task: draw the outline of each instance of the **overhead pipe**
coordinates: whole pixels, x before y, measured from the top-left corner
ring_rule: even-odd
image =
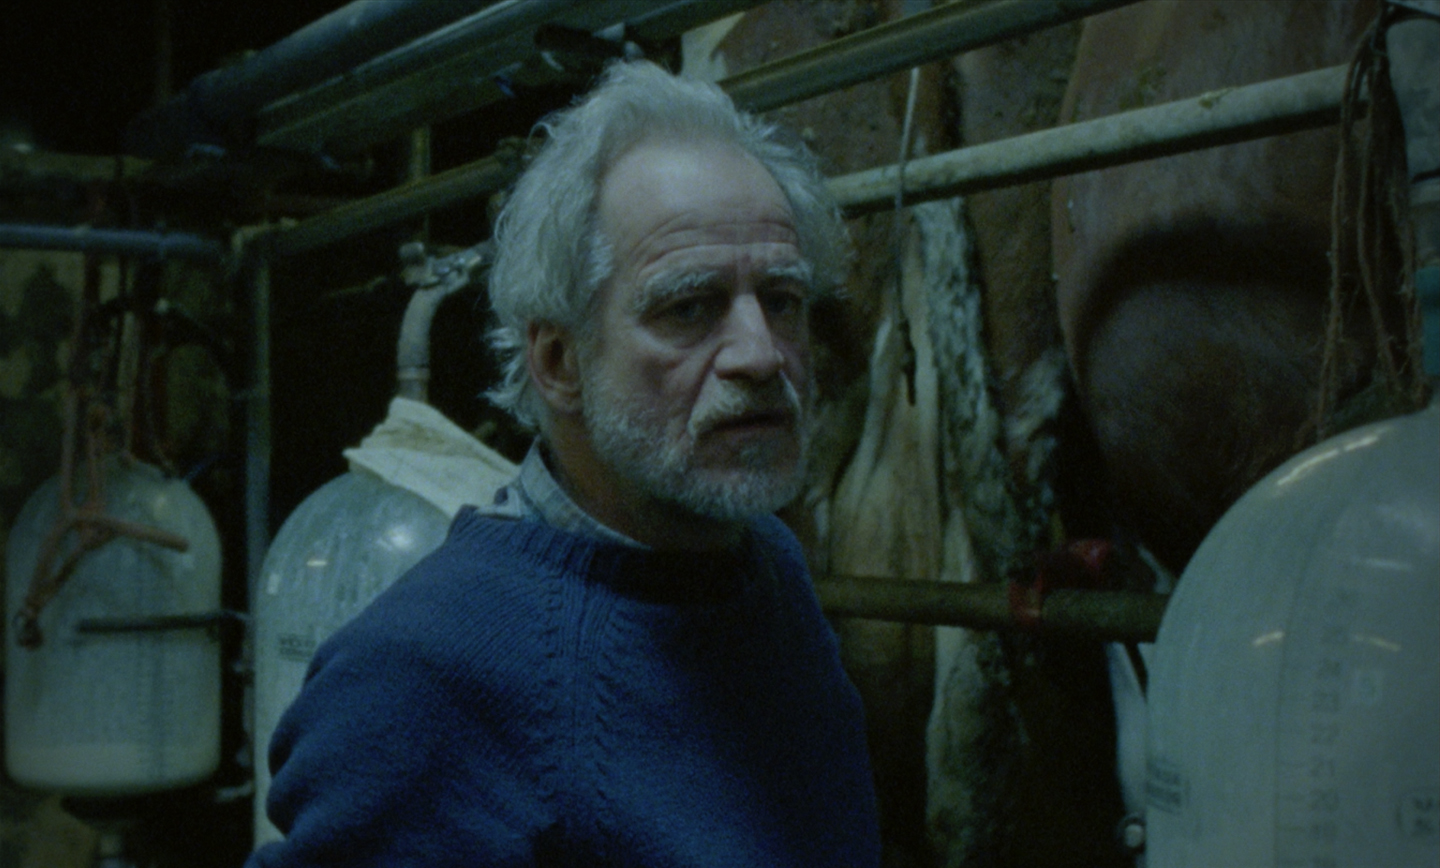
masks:
[[[1215,90],[1199,96],[911,160],[904,167],[903,203],[909,204],[1024,183],[1338,123],[1347,68],[1338,66],[1251,85]],[[889,165],[832,179],[829,187],[846,213],[852,216],[893,207],[900,178],[899,166]]]
[[[416,86],[411,80],[418,76],[443,82],[445,88],[473,90],[488,83],[489,77],[528,56],[534,50],[529,32],[576,6],[580,0],[502,0],[463,17],[455,16],[448,24],[379,56],[369,56],[347,68],[343,77],[329,78],[306,90],[284,94],[263,107],[257,106],[257,142],[260,146],[311,152],[322,151],[339,140],[354,148],[390,137],[387,129],[412,127],[442,119],[436,116],[410,117]]]
[[[666,2],[652,4],[642,11],[638,10],[626,17],[624,37],[644,45],[653,44],[677,37],[703,24],[721,19],[769,2],[769,0],[670,0]]]
[[[930,625],[956,626],[984,630],[1032,630],[1048,635],[1122,642],[1153,642],[1168,602],[1168,595],[1118,591],[1055,589],[1045,599],[1036,618],[1023,619],[1014,612],[1008,585],[836,576],[814,579],[814,587],[823,612],[832,617],[852,617]]]
[[[177,97],[135,118],[127,132],[127,149],[130,153],[157,158],[179,157],[192,144],[233,145],[239,129],[247,129],[261,107],[286,95],[344,73],[363,62],[413,40],[487,5],[488,0],[386,0],[382,2],[356,0],[304,27],[240,63],[211,71],[197,78]]]
[[[697,25],[757,5],[765,0],[675,0],[639,3],[630,0],[504,0],[351,70],[345,75],[265,106],[258,114],[256,142],[265,147],[311,152],[350,152],[395,137],[414,126],[433,123],[509,98],[512,83],[533,85],[558,80],[566,73],[556,64],[538,62],[547,51],[536,42],[545,25],[580,36],[618,56],[632,40],[647,44],[676,37]]]
[[[226,247],[217,241],[188,233],[50,226],[26,224],[0,224],[0,248],[60,250],[94,253],[111,253],[220,262],[226,254]]]
[[[761,113],[892,73],[1127,5],[1138,0],[991,0],[980,3],[952,2],[830,42],[722,80],[719,84],[744,109]]]

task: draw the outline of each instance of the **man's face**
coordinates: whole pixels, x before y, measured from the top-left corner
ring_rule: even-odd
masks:
[[[808,327],[809,266],[801,258],[791,210],[778,185],[756,159],[723,144],[653,142],[637,146],[616,162],[603,181],[598,205],[599,231],[612,244],[614,274],[600,291],[592,340],[582,357],[582,393],[586,429],[599,459],[643,497],[679,506],[694,514],[728,521],[777,509],[797,494],[803,481],[806,417],[810,394]]]

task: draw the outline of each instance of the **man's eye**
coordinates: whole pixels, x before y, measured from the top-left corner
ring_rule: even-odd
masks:
[[[662,318],[678,324],[687,325],[698,324],[711,315],[716,306],[715,300],[702,296],[677,300],[666,306],[661,312]]]
[[[790,290],[773,290],[762,294],[762,302],[768,314],[773,317],[794,317],[801,313],[804,307],[804,302],[801,296]]]

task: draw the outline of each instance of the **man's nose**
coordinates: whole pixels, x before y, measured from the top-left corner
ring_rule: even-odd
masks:
[[[722,336],[723,344],[715,360],[715,373],[722,377],[742,377],[759,380],[769,379],[781,372],[785,364],[785,358],[779,342],[759,301],[754,294],[746,293],[735,297],[726,316]]]

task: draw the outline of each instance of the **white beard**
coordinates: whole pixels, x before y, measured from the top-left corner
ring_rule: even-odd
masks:
[[[766,386],[749,387],[722,380],[701,394],[683,430],[673,430],[660,415],[610,388],[611,384],[602,376],[583,375],[584,419],[593,447],[601,460],[656,500],[674,504],[695,515],[730,523],[773,512],[794,499],[803,488],[808,441],[807,410],[794,386],[782,375]],[[771,438],[744,445],[721,459],[702,462],[697,456],[696,441],[717,424],[742,413],[783,408],[793,415],[795,427],[791,443],[777,443]]]

